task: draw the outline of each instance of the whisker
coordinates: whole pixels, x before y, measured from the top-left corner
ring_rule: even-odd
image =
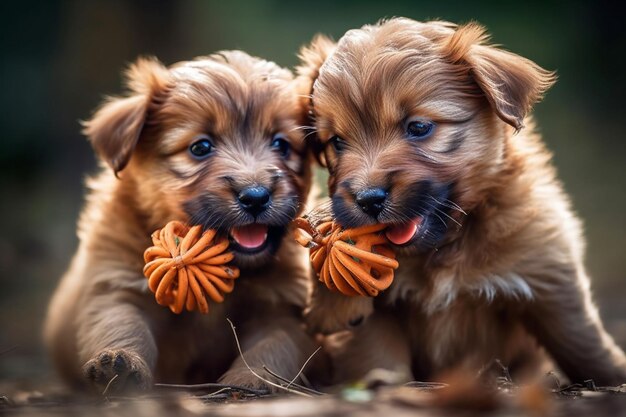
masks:
[[[459,205],[448,199],[445,199],[445,201],[441,201],[431,195],[427,195],[437,203],[443,206],[457,211],[465,215],[467,215],[467,214]]]
[[[460,222],[459,222],[444,211],[433,205],[429,203],[425,202],[426,206],[427,205],[435,211],[433,214],[437,215],[446,226],[447,227],[446,223],[441,217],[436,214],[437,212],[440,213],[449,219],[460,227],[462,226]]]
[[[427,203],[426,204],[434,210],[432,213],[434,215],[439,219],[446,229],[446,230],[448,229],[448,225],[444,219],[436,213],[438,211],[442,212],[435,207]]]
[[[408,215],[407,218],[411,219],[412,217],[421,216],[422,216],[422,213],[421,213],[417,210],[413,208],[410,208],[409,211],[410,218]]]
[[[303,126],[298,126],[291,129],[290,128],[290,133],[291,131],[304,130],[313,130],[316,128],[313,126],[309,126],[301,125]]]
[[[412,220],[412,218],[398,210],[396,207],[392,206],[387,206],[387,211],[388,209],[389,213],[395,217],[398,217],[401,222],[408,222]]]

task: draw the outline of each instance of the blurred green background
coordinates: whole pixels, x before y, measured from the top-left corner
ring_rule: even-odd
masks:
[[[120,70],[139,55],[154,54],[167,64],[224,49],[242,49],[290,67],[297,63],[296,51],[318,31],[339,38],[346,30],[390,16],[405,16],[420,20],[439,18],[456,22],[479,21],[489,28],[495,42],[559,73],[559,81],[534,112],[547,143],[554,152],[560,175],[586,225],[588,241],[587,264],[593,278],[593,290],[608,327],[622,346],[626,346],[626,142],[624,131],[626,124],[626,35],[623,14],[606,2],[549,2],[453,1],[326,1],[291,2],[274,0],[238,1],[135,1],[103,0],[93,1],[2,2],[0,6],[0,93],[0,308],[0,377],[18,380],[51,375],[40,341],[41,325],[48,299],[77,245],[74,226],[82,203],[84,175],[95,171],[95,160],[88,144],[80,134],[78,120],[87,118],[104,94],[120,93]]]

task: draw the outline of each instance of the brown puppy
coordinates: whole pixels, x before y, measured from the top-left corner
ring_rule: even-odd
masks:
[[[459,369],[476,370],[498,357],[511,367],[533,364],[532,359],[543,346],[571,380],[580,381],[591,377],[599,384],[626,383],[626,358],[604,329],[590,295],[589,282],[583,264],[583,239],[580,224],[550,162],[550,154],[535,131],[528,111],[554,81],[554,75],[524,58],[489,45],[483,28],[474,23],[459,27],[445,22],[420,22],[399,18],[347,32],[336,45],[321,36],[302,52],[300,76],[311,81],[312,107],[322,158],[330,171],[329,188],[335,219],[347,228],[378,222],[388,224],[386,234],[399,256],[400,267],[391,288],[375,299],[345,297],[317,287],[308,316],[313,331],[332,332],[358,323],[350,342],[336,356],[337,380],[360,377],[375,366],[399,371],[403,378],[425,378]]]
[[[100,390],[117,374],[112,388],[135,386],[146,389],[154,380],[170,382],[206,382],[220,379],[223,383],[259,387],[264,383],[251,374],[238,356],[227,317],[235,323],[247,362],[260,374],[264,365],[291,379],[315,347],[299,324],[308,289],[306,254],[286,235],[288,224],[298,213],[310,187],[310,157],[298,128],[305,114],[292,73],[272,63],[237,52],[223,52],[166,68],[155,59],[140,59],[125,73],[130,91],[126,97],[108,99],[86,124],[84,130],[101,159],[110,166],[89,181],[90,192],[78,226],[80,246],[51,303],[45,331],[46,341],[58,368],[66,380],[77,386],[89,384]],[[223,304],[210,303],[209,315],[185,312],[177,316],[157,304],[142,273],[144,250],[151,245],[150,233],[175,219],[216,229],[229,237],[241,275]]]

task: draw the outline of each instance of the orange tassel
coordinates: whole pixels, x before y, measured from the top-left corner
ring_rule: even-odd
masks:
[[[232,292],[235,279],[239,277],[239,271],[237,267],[227,265],[235,256],[227,250],[229,244],[227,238],[216,239],[216,230],[208,230],[203,233],[200,225],[189,227],[178,221],[172,221],[151,235],[154,246],[148,248],[144,253],[145,264],[143,272],[148,280],[148,286],[155,295],[157,303],[170,308],[173,313],[180,314],[185,307],[190,311],[198,310],[205,315],[209,310],[208,299],[220,304],[224,299],[224,294]]]
[[[296,241],[310,250],[310,260],[315,271],[319,274],[319,278],[329,289],[337,291],[349,296],[376,296],[391,285],[394,275],[394,270],[398,268],[399,264],[395,259],[395,254],[387,244],[387,238],[380,232],[387,226],[383,224],[370,225],[352,229],[344,229],[333,221],[323,221],[315,228],[307,218],[297,218],[295,222],[296,227],[295,234]]]

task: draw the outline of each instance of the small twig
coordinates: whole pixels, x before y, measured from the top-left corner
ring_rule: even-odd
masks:
[[[559,395],[563,396],[572,397],[577,397],[581,396],[584,386],[578,383],[570,384],[571,385],[563,386],[559,385],[558,389],[553,390],[552,392]]]
[[[307,397],[311,397],[311,395],[306,393],[290,389],[282,386],[266,379],[261,376],[252,369],[247,362],[243,354],[238,337],[236,332],[235,327],[231,320],[228,317],[227,320],[232,330],[239,353],[242,360],[244,364],[253,375],[262,381],[269,385],[282,390],[298,395]]]
[[[195,399],[206,400],[226,400],[230,398],[232,398],[232,393],[220,393],[218,394],[209,394],[194,396],[191,397]],[[250,394],[247,394],[253,397],[257,397]]]
[[[578,383],[574,383],[576,384],[571,384],[561,388],[557,390],[557,392],[562,393],[569,392],[567,393],[575,392],[579,392],[583,389],[583,385],[582,385]]]
[[[102,396],[106,396],[107,393],[111,385],[119,376],[118,374],[115,374],[107,384],[103,392],[102,391]]]
[[[495,359],[495,363],[500,367],[502,372],[504,375],[506,382],[511,383],[513,383],[513,381],[509,372],[509,368],[502,364],[502,363],[499,359]]]
[[[546,377],[551,377],[555,383],[556,385],[556,391],[557,391],[561,389],[561,384],[560,380],[554,371],[550,371],[546,373]]]
[[[503,389],[512,389],[516,387],[515,383],[512,379],[508,369],[499,359],[495,358],[491,360],[479,370],[476,376],[476,380],[482,380],[488,372],[492,370],[497,366],[501,372],[501,376],[496,376],[495,381],[495,388],[500,390]]]
[[[589,379],[584,381],[585,386],[588,390],[593,391],[598,391],[598,388],[595,383],[593,379]]]
[[[267,372],[272,376],[285,383],[290,384],[292,386],[307,392],[314,395],[324,395],[324,394],[311,388],[306,387],[296,383],[294,383],[288,379],[278,374],[271,370],[266,366],[264,364],[263,369]]]
[[[231,390],[231,388],[229,387],[224,387],[214,392],[197,396],[193,396],[194,398],[203,399],[207,398],[211,398],[216,399],[214,398],[224,397],[220,394],[224,394]]]
[[[294,377],[289,383],[286,388],[289,388],[303,372],[304,370],[307,365],[316,354],[321,350],[322,346],[319,346],[307,359],[302,366],[298,372]]]
[[[211,389],[216,388],[221,391],[227,389],[250,393],[256,395],[261,396],[269,394],[267,390],[257,390],[245,387],[240,386],[216,383],[190,384],[176,384],[156,383],[153,387],[158,388],[180,390],[192,390]]]
[[[302,382],[301,386],[302,385],[306,387],[311,388],[313,387],[313,386],[309,380],[306,376],[307,375],[303,374],[299,376]]]
[[[429,382],[415,381],[411,381],[404,384],[404,385],[408,387],[426,390],[434,390],[448,387],[448,384],[440,382]]]

